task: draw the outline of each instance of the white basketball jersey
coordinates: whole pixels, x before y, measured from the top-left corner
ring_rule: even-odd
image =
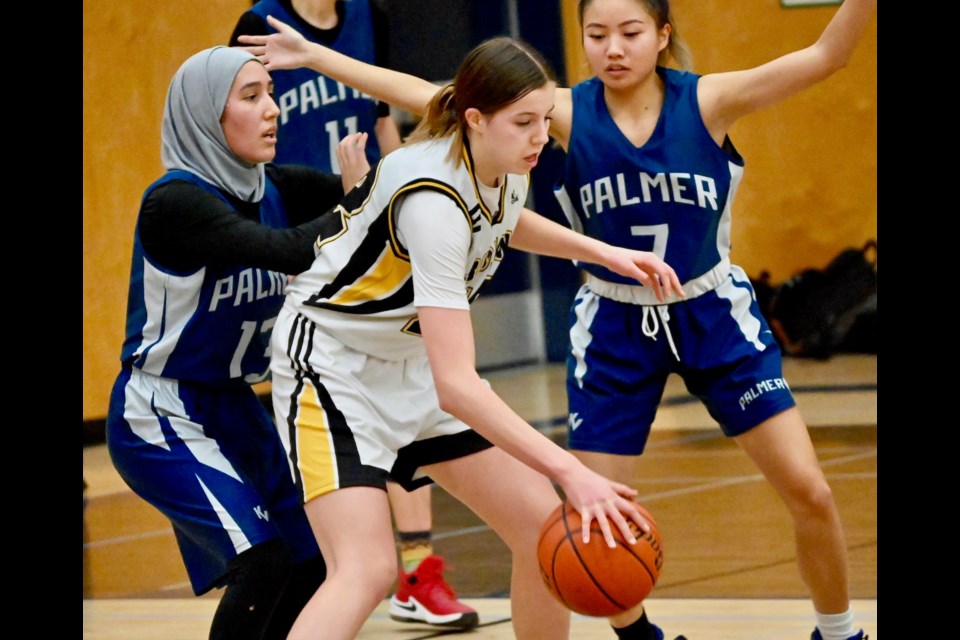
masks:
[[[464,286],[468,301],[475,298],[482,283],[493,275],[501,262],[527,196],[530,176],[507,174],[495,202],[484,202],[468,149],[464,149],[461,163],[455,165],[446,159],[453,141],[452,137],[405,146],[384,157],[346,197],[338,209],[340,219],[317,239],[317,258],[309,270],[297,276],[288,287],[286,302],[349,348],[389,361],[425,355],[414,301],[414,284],[409,255],[397,236],[396,221],[405,196],[419,190],[430,190],[447,196],[463,215],[463,222],[471,227],[470,244],[463,270]]]

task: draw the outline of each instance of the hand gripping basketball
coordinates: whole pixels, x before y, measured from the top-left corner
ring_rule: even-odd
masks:
[[[663,562],[663,549],[661,537],[656,522],[646,509],[638,504],[637,508],[650,524],[650,532],[644,533],[631,521],[630,526],[637,540],[636,545],[627,542],[617,527],[611,527],[616,543],[614,548],[608,547],[600,531],[599,524],[592,524],[590,542],[584,544],[581,533],[581,516],[565,499],[562,504],[552,512],[543,525],[538,544],[538,558],[541,574],[548,589],[560,602],[573,611],[588,616],[607,617],[621,613],[637,605],[649,595],[657,581]]]

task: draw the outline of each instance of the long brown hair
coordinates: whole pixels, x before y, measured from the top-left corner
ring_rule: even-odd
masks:
[[[677,27],[670,13],[669,0],[635,0],[643,5],[654,20],[658,29],[662,29],[664,25],[671,24],[671,30],[668,45],[658,56],[658,65],[666,66],[672,56],[680,69],[689,70],[692,66],[692,56],[687,45],[678,33]],[[578,4],[578,18],[582,34],[584,13],[586,9],[595,0],[580,0]]]
[[[459,164],[465,142],[466,123],[465,113],[468,108],[475,108],[484,114],[492,114],[550,82],[557,82],[550,66],[536,49],[520,40],[504,36],[498,36],[486,40],[469,52],[460,65],[453,81],[442,88],[430,102],[423,118],[407,139],[409,143],[435,139],[452,135],[457,136],[447,159]]]

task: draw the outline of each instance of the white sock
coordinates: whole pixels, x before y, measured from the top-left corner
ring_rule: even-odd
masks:
[[[858,630],[854,629],[852,609],[848,609],[846,612],[839,614],[822,614],[816,611],[817,626],[822,636],[823,640],[848,640],[856,634]]]

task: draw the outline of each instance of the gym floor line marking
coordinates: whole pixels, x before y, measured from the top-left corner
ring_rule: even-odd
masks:
[[[766,480],[760,472],[696,485],[690,487],[660,492],[638,496],[638,500],[644,504],[669,497],[699,493],[733,485]],[[866,453],[844,456],[821,462],[822,467],[834,466],[839,464],[861,460],[876,456],[876,450]]]
[[[780,566],[791,565],[796,562],[796,556],[791,556],[770,562],[746,566],[739,568],[735,570],[706,575],[673,582],[662,582],[658,581],[656,588],[661,597],[669,597],[660,593],[666,589],[698,583],[710,580],[726,578],[734,575],[743,574],[759,570],[774,568]],[[877,539],[876,539],[853,545],[848,545],[846,550],[858,550],[877,546]]]
[[[635,481],[636,484],[688,484],[703,481],[709,478],[702,476],[675,476],[671,477],[640,478]],[[833,480],[853,480],[874,479],[878,477],[877,472],[854,472],[846,473],[826,474],[827,478]],[[721,477],[715,476],[711,478],[718,481]]]
[[[156,530],[128,535],[109,538],[88,542],[83,544],[83,549],[96,548],[111,545],[157,537],[173,535],[173,530],[172,529]]]
[[[739,457],[749,461],[741,448],[729,448],[724,450],[706,451],[668,451],[658,452],[656,456],[657,461],[668,458],[687,458],[691,457],[704,458],[729,457]],[[870,451],[876,452],[876,447],[868,446],[855,447],[839,445],[828,447],[816,447],[816,451],[819,457],[842,452],[850,452],[852,448],[863,453]],[[647,449],[648,451],[655,448],[662,448],[676,444],[671,442],[650,443]],[[659,445],[654,448],[654,444]]]
[[[744,483],[766,480],[761,473],[715,479],[709,482],[693,484],[693,486],[639,496],[638,500],[644,503],[675,496],[686,495]],[[83,549],[95,548],[150,538],[173,535],[172,529],[163,529],[83,543]],[[825,468],[848,462],[863,460],[877,455],[877,449],[873,448],[865,452],[821,461],[821,466]],[[452,538],[491,530],[488,525],[479,525],[432,534],[434,539]],[[828,478],[843,479],[863,479],[877,477],[876,472],[832,474]],[[640,482],[668,482],[675,483],[695,482],[699,479],[657,478],[655,479],[640,479]]]
[[[453,635],[467,634],[471,633],[477,629],[501,624],[512,621],[512,618],[508,617],[506,618],[500,618],[486,622],[481,623],[476,626],[469,629],[452,629],[438,630],[422,636],[416,636],[408,640],[426,640]]]
[[[644,504],[669,497],[688,495],[749,482],[765,481],[765,477],[761,473],[756,473],[696,484],[692,486],[638,496],[637,500]],[[835,466],[839,464],[866,459],[877,456],[877,450],[873,450],[863,453],[844,456],[821,462],[822,467]],[[459,529],[433,534],[434,539],[445,538],[451,538],[489,530],[489,526],[481,525],[468,528]]]

